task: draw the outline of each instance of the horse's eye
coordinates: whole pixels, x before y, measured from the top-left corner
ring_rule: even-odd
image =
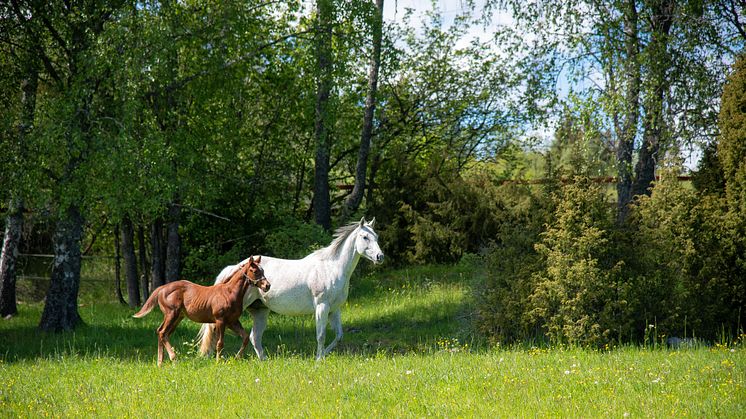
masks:
[[[364,236],[363,238],[365,241],[369,241],[369,237],[368,236]]]

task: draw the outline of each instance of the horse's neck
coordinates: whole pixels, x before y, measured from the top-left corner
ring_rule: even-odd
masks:
[[[337,268],[339,269],[340,275],[339,279],[343,281],[347,282],[358,263],[360,258],[360,254],[356,252],[354,247],[355,239],[355,234],[353,233],[347,238],[340,251],[330,260],[337,264]]]
[[[228,293],[234,296],[239,297],[245,293],[248,288],[250,284],[243,274],[236,273],[225,283],[228,288]]]
[[[239,281],[243,279],[243,274],[241,271],[240,273],[241,269],[240,267],[239,270],[235,271],[232,276],[231,276],[224,282],[226,285],[230,284],[234,284]]]

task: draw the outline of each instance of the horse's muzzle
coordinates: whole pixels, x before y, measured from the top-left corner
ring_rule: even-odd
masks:
[[[376,256],[375,261],[377,263],[382,263],[384,258],[384,254],[382,253],[380,253]]]

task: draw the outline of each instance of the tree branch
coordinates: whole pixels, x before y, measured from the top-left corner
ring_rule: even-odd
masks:
[[[204,76],[212,74],[216,72],[227,70],[240,63],[256,56],[265,49],[280,43],[288,39],[312,32],[312,30],[306,30],[294,33],[288,34],[259,46],[258,48],[251,52],[241,56],[224,64],[215,70],[203,70],[175,81],[162,88],[161,92],[155,91],[148,92],[145,96],[154,96],[163,92],[172,92],[182,88],[189,83]]]
[[[180,204],[175,203],[171,205],[177,206],[181,208],[187,209],[191,211],[206,215],[226,221],[231,221],[230,219],[210,212],[181,204]]]

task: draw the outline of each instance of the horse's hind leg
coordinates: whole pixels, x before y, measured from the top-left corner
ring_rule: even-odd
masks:
[[[221,321],[216,321],[215,326],[216,340],[217,338],[216,345],[216,360],[220,360],[221,355],[224,344],[224,340],[225,324]]]
[[[236,358],[241,358],[249,342],[249,335],[238,320],[234,323],[229,325],[230,328],[239,335],[242,339],[242,345],[237,353]]]
[[[162,367],[163,357],[163,351],[164,347],[163,340],[161,332],[163,330],[165,323],[165,318],[164,321],[159,327],[157,330],[158,351],[157,362],[158,367]]]
[[[164,346],[164,336],[163,332],[167,329],[168,316],[164,314],[164,319],[160,326],[157,328],[156,335],[157,333],[158,350],[157,363],[158,367],[162,367],[163,358],[164,358],[163,354]]]
[[[176,356],[175,350],[174,350],[169,341],[170,336],[183,318],[183,315],[179,312],[170,312],[165,316],[164,323],[162,326],[162,330],[159,330],[159,338],[161,339],[162,343],[169,355],[170,360],[175,360]],[[158,354],[162,361],[162,349]]]
[[[262,360],[267,359],[262,344],[262,336],[266,328],[269,312],[269,308],[250,308],[249,311],[252,317],[253,324],[249,338],[259,359]]]

